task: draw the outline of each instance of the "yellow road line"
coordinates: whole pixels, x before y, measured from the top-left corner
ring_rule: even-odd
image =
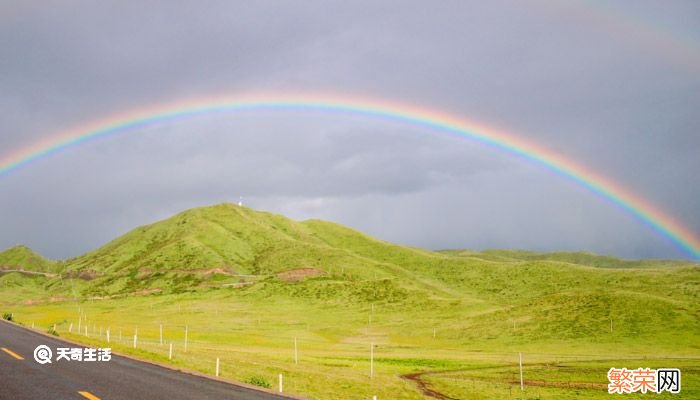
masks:
[[[85,391],[78,391],[79,394],[86,398],[90,400],[99,400],[101,399],[97,397],[89,392]]]
[[[1,350],[18,360],[24,360],[24,358],[16,353],[8,349],[3,347],[4,348],[0,348],[0,350]]]

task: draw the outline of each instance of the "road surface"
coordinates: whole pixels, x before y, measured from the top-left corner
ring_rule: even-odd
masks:
[[[112,355],[111,361],[101,362],[56,361],[56,347],[79,347],[56,338],[49,337],[1,320],[0,325],[0,399],[9,399],[20,400],[26,399],[133,400],[225,399],[246,400],[268,400],[289,398],[180,372],[119,356]],[[34,349],[40,345],[47,345],[53,352],[53,363],[41,365],[34,360]]]

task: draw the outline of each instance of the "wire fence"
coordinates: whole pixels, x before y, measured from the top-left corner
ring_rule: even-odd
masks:
[[[60,321],[47,327],[31,324],[32,328],[53,331],[62,336],[94,346],[114,348],[118,352],[134,354],[159,361],[173,364],[205,373],[243,381],[257,374],[269,377],[268,382],[271,386],[278,374],[284,375],[286,389],[300,394],[308,391],[314,381],[343,382],[347,385],[359,387],[364,394],[355,398],[368,399],[377,392],[387,394],[380,386],[413,384],[400,379],[417,371],[421,374],[439,374],[443,382],[463,382],[477,380],[491,380],[504,387],[517,386],[518,372],[522,383],[522,370],[542,365],[646,359],[643,355],[630,355],[624,356],[605,354],[525,352],[521,367],[518,352],[487,352],[447,346],[438,341],[431,345],[431,336],[426,337],[423,345],[393,343],[381,336],[349,336],[342,340],[331,340],[318,337],[312,333],[304,332],[297,336],[257,332],[240,327],[220,330],[214,327],[154,322],[140,325],[125,323],[106,324],[90,321],[81,315],[74,321]],[[654,360],[696,360],[700,365],[700,359],[675,355],[654,356]]]

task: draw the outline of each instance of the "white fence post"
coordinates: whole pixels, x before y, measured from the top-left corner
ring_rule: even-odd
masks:
[[[106,339],[109,344],[110,342],[110,328],[108,327],[106,331]]]
[[[69,326],[69,333],[73,333],[72,332],[73,323],[71,322]]]
[[[297,339],[295,336],[294,341],[294,350],[295,364],[298,364],[298,350],[297,343]]]
[[[169,351],[169,360],[172,360],[172,350],[173,348],[172,341],[170,342]]]
[[[164,344],[163,343],[163,326],[164,325],[160,324],[160,345]]]
[[[522,359],[522,352],[520,352],[519,355],[520,374],[520,381],[521,391],[524,391],[523,378]]]
[[[88,337],[88,328],[86,324],[85,329],[85,336]]]
[[[187,352],[188,342],[188,326],[186,326],[185,329],[185,336],[184,347],[184,351]]]
[[[282,393],[283,391],[283,378],[282,374],[279,374],[279,392]]]
[[[218,378],[219,374],[220,366],[220,360],[218,356],[216,359],[216,375]]]
[[[137,333],[138,331],[136,326],[135,329],[133,340],[133,348],[136,348],[137,346]]]

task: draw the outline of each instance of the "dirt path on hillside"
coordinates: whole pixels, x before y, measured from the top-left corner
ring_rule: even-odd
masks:
[[[431,386],[423,377],[429,375],[438,375],[450,373],[466,372],[474,370],[471,368],[466,368],[464,369],[457,369],[430,371],[426,371],[400,375],[400,378],[414,383],[421,392],[426,396],[434,399],[443,400],[460,400],[440,392]],[[561,388],[592,389],[603,389],[607,388],[607,384],[603,383],[579,382],[564,382],[537,380],[524,380],[524,386],[531,386]],[[463,378],[471,380],[506,383],[516,386],[520,384],[519,380],[505,380],[497,377],[477,376],[466,376]],[[503,368],[505,366],[490,366],[483,368],[477,368],[478,370]],[[528,366],[543,365],[552,364],[547,362],[528,364]],[[604,360],[593,360],[595,361],[606,361]]]
[[[429,371],[423,372],[409,374],[405,374],[400,376],[401,378],[415,383],[419,390],[425,395],[432,398],[440,400],[460,400],[446,395],[433,389],[428,383],[422,380],[422,376],[430,374],[434,374],[450,372],[456,372],[454,371]]]
[[[0,275],[7,274],[7,273],[16,272],[24,275],[31,276],[31,275],[38,276],[53,277],[57,276],[57,275],[53,273],[34,271],[29,271],[21,269],[0,269]]]

